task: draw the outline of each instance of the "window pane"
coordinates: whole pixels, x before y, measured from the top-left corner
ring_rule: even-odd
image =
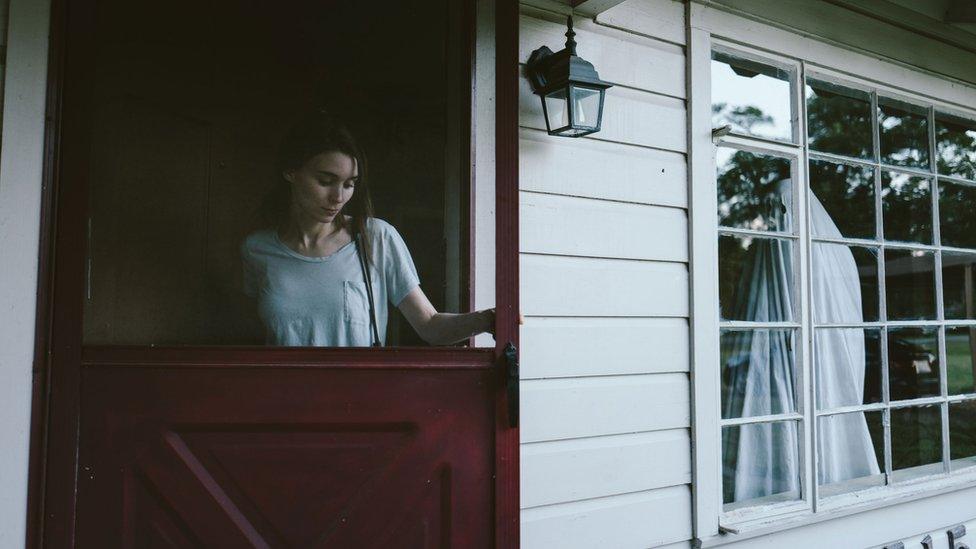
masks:
[[[795,334],[793,330],[726,330],[721,333],[722,403],[722,418],[735,418],[790,413],[796,411],[795,378]]]
[[[930,405],[928,406],[891,409],[891,437],[893,477],[895,481],[902,481],[923,476],[945,472],[942,463],[942,442],[940,405]]]
[[[791,98],[791,71],[713,51],[713,58],[711,67],[713,127],[730,125],[735,132],[780,140],[793,141]]]
[[[883,226],[885,239],[891,241],[917,242],[927,244],[932,244],[932,212],[931,189],[929,180],[919,177],[912,177],[905,174],[885,171],[882,175]]]
[[[806,102],[807,102],[809,145],[813,150],[860,158],[873,158],[872,118],[870,95],[866,92],[848,88],[825,82],[808,79],[806,89]]]
[[[941,395],[940,382],[938,343],[938,328],[925,328],[890,328],[888,332],[888,353],[890,401],[904,400]]]
[[[811,203],[811,228],[813,235],[828,238],[836,238],[840,237],[873,239],[876,235],[874,168],[811,159],[809,163],[809,177],[812,193]]]
[[[884,250],[885,260],[885,272],[887,315],[889,320],[911,320],[932,319],[936,317],[935,297],[934,256],[931,251],[889,249]]]
[[[976,267],[976,255],[942,252],[942,267],[944,307],[944,314],[947,319],[976,319]]]
[[[966,119],[942,113],[936,113],[936,131],[938,170],[939,174],[953,175],[969,179],[976,179],[976,121]]]
[[[599,119],[601,92],[599,89],[595,89],[579,86],[572,86],[575,105],[574,111],[576,118],[573,122],[578,126],[584,126],[596,129]]]
[[[569,117],[567,95],[565,89],[558,89],[546,95],[544,105],[549,130],[552,131],[563,128],[569,125]]]
[[[883,470],[884,456],[884,429],[882,420],[883,412],[860,412],[822,417],[818,419],[818,483],[821,487],[820,496],[824,497],[855,491],[874,486],[879,486],[885,483]]]
[[[790,162],[782,158],[721,147],[716,150],[719,225],[730,227],[788,232],[793,230],[792,188]]]
[[[976,186],[964,185],[946,181],[939,181],[939,201],[940,223],[942,244],[946,246],[970,248],[976,248],[976,193]]]
[[[951,469],[956,470],[968,467],[976,466],[976,400],[969,400],[962,402],[949,404],[949,428]]]
[[[726,511],[745,506],[797,500],[801,498],[799,443],[798,436],[798,422],[792,421],[722,427],[723,461],[723,499]]]
[[[953,395],[969,393],[976,393],[976,327],[946,327],[947,382],[948,394]]]
[[[928,110],[927,108],[887,98],[879,98],[879,115],[881,162],[893,165],[914,167],[928,170],[930,168],[929,155]]]
[[[882,402],[882,382],[880,335],[880,329],[838,328],[816,330],[814,350],[817,386],[817,410],[822,410]]]
[[[813,243],[811,260],[813,291],[813,306],[817,324],[870,322],[878,320],[879,289],[878,284],[878,249],[872,248],[823,243]]]
[[[722,320],[738,320],[762,322],[774,322],[791,321],[794,317],[794,304],[793,243],[788,239],[756,238],[721,235],[719,239],[719,286],[720,312]]]

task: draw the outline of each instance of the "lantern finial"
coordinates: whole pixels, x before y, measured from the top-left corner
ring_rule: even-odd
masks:
[[[565,46],[571,55],[577,55],[576,50],[577,43],[574,39],[576,34],[573,29],[573,20],[572,15],[567,15],[567,25],[568,29],[565,35],[567,39]]]

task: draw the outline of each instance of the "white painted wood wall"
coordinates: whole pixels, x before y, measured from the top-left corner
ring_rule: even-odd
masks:
[[[523,79],[520,102],[520,198],[522,333],[522,441],[521,464],[522,546],[526,548],[689,547],[692,536],[688,303],[688,256],[684,5],[673,0],[645,0],[625,3],[590,20],[576,18],[578,53],[596,66],[602,78],[616,85],[608,91],[602,132],[583,139],[552,138],[545,134],[540,102]],[[536,1],[522,7],[520,57],[524,63],[533,49],[545,45],[558,52],[565,42],[565,14]]]

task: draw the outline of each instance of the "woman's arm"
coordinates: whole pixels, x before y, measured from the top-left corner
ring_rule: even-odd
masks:
[[[478,334],[494,330],[494,309],[489,309],[468,313],[438,313],[418,285],[406,295],[398,307],[411,325],[421,338],[433,345],[447,345],[458,342]]]

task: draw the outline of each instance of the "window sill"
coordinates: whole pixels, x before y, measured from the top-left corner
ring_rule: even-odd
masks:
[[[838,518],[852,515],[976,487],[976,468],[971,468],[961,473],[924,478],[894,486],[877,487],[860,492],[834,496],[821,501],[819,510],[815,513],[806,510],[732,523],[721,523],[720,528],[723,532],[695,539],[695,548],[717,547]]]

